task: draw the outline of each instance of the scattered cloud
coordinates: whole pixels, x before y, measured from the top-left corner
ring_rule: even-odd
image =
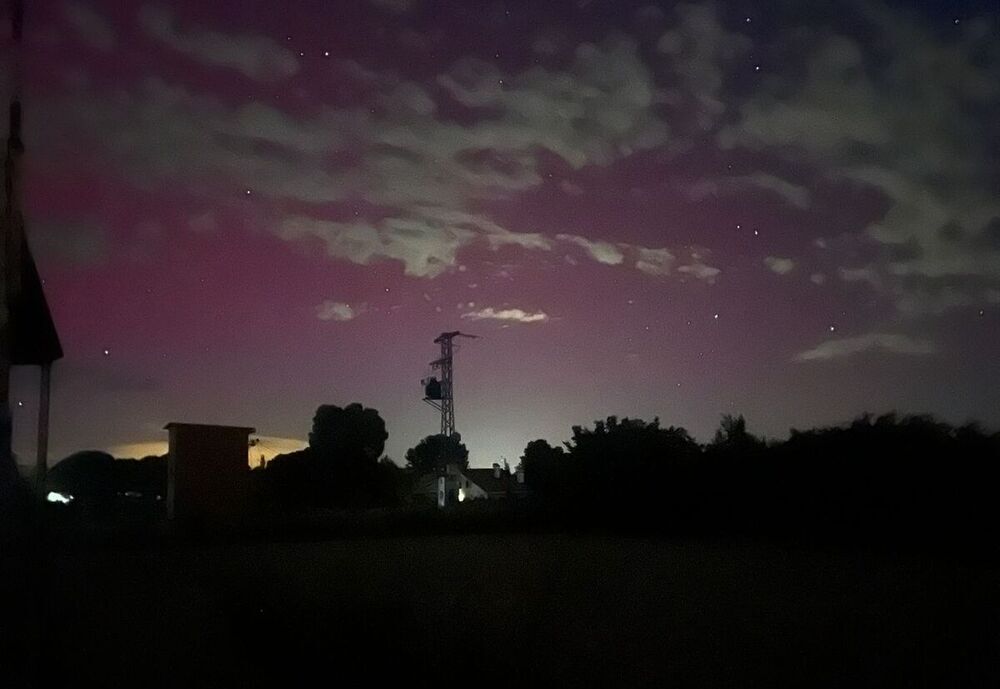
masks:
[[[795,267],[795,261],[790,258],[786,258],[771,256],[769,256],[764,259],[765,266],[773,272],[780,275],[784,275],[793,271]]]
[[[826,281],[826,275],[822,273],[814,273],[810,275],[810,281],[814,284],[819,285],[823,285]]]
[[[624,259],[624,254],[620,248],[614,244],[609,242],[591,240],[577,235],[563,234],[558,234],[555,239],[575,244],[585,250],[590,256],[596,262],[608,265],[619,265],[623,263]]]
[[[920,356],[937,353],[937,345],[927,340],[915,339],[903,334],[871,333],[856,337],[828,340],[814,348],[797,354],[794,358],[798,362],[821,361],[843,358],[865,352],[876,351],[898,354]]]
[[[722,271],[718,268],[706,264],[697,259],[693,263],[680,266],[677,271],[704,281],[710,284],[714,284],[718,276]]]
[[[856,283],[861,282],[869,284],[874,290],[882,290],[883,286],[883,281],[881,276],[876,268],[872,266],[863,266],[865,267],[853,268],[842,267],[838,268],[838,275],[842,281],[850,283]]]
[[[794,207],[805,210],[811,206],[811,194],[808,189],[773,175],[761,172],[750,175],[720,178],[702,179],[684,186],[687,197],[694,201],[699,201],[709,198],[716,198],[728,194],[745,194],[748,190],[761,189],[773,192]]]
[[[1000,52],[990,45],[994,31],[982,20],[963,21],[962,30],[943,36],[911,15],[900,13],[880,4],[866,4],[859,18],[872,37],[861,43],[828,27],[802,28],[799,38],[811,46],[801,75],[773,74],[740,108],[739,121],[720,130],[716,139],[721,147],[761,151],[790,162],[811,164],[828,179],[879,190],[886,202],[886,211],[865,227],[868,237],[886,249],[878,264],[886,290],[905,293],[910,276],[961,278],[974,276],[1000,286],[1000,252],[980,250],[992,218],[1000,217],[1000,202],[995,189],[995,142],[992,119],[982,115],[995,109],[1000,101]],[[920,300],[920,293],[910,293],[904,303]],[[912,126],[914,112],[920,113],[920,127]]]
[[[104,52],[111,52],[117,44],[117,38],[114,30],[109,21],[86,4],[75,0],[67,0],[63,5],[63,14],[66,20],[73,28],[78,36],[84,43],[97,50]]]
[[[489,320],[512,321],[523,323],[534,323],[549,321],[549,316],[543,312],[526,312],[522,309],[514,308],[503,309],[497,310],[492,307],[488,307],[480,310],[465,313],[460,316],[464,319],[479,320]]]
[[[584,191],[580,186],[567,180],[562,180],[559,185],[562,191],[569,195],[576,196],[583,195]]]
[[[364,265],[378,259],[393,259],[401,262],[407,275],[418,277],[436,277],[456,264],[458,250],[472,241],[475,235],[472,231],[430,219],[387,218],[377,223],[360,222],[350,223],[331,222],[300,216],[286,219],[280,226],[277,234],[286,240],[317,239],[325,244],[328,255]]]
[[[669,274],[675,259],[672,253],[665,248],[657,249],[644,248],[640,247],[637,249],[638,257],[635,266],[638,270],[647,274],[659,276]]]
[[[744,182],[748,185],[773,192],[793,206],[800,209],[808,209],[811,204],[811,195],[808,189],[771,174],[759,172],[742,178],[737,178],[739,182]]]
[[[299,71],[299,64],[293,53],[266,36],[225,34],[198,27],[179,28],[171,10],[160,6],[146,5],[139,10],[139,24],[147,35],[180,53],[203,64],[234,69],[255,80],[262,81],[273,81],[291,77]]]
[[[336,301],[327,300],[316,307],[316,313],[318,320],[343,322],[352,320],[364,312],[366,306],[362,305],[354,307],[347,303]]]

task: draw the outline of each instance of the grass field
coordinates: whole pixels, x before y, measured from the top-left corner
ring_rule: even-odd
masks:
[[[959,564],[929,557],[781,548],[777,546],[676,543],[607,537],[488,535],[174,547],[156,550],[68,549],[53,554],[42,575],[49,589],[33,636],[45,651],[39,672],[50,685],[127,687],[306,686],[392,682],[394,686],[501,685],[541,682],[561,686],[949,686],[998,686],[1000,682],[1000,578],[995,564]]]

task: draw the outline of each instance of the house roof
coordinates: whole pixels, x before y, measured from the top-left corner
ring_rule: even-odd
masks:
[[[504,472],[501,472],[499,478],[495,476],[493,469],[467,469],[462,472],[471,482],[475,484],[488,493],[504,493],[510,491],[514,491],[518,485],[515,477]]]

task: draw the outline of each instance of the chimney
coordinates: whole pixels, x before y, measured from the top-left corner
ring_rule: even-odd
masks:
[[[493,463],[492,467],[493,469],[493,474],[494,478],[499,479],[501,475],[501,465],[498,463]]]

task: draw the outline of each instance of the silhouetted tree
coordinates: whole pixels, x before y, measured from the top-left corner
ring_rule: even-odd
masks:
[[[439,434],[425,437],[415,447],[408,450],[406,454],[407,466],[419,473],[427,473],[450,464],[455,464],[464,469],[468,467],[468,450],[458,434],[447,436]]]
[[[764,445],[763,441],[748,432],[745,418],[741,415],[724,414],[721,419],[720,425],[709,448],[731,452],[748,452],[758,450]]]
[[[303,507],[319,506],[361,508],[395,503],[398,499],[397,469],[379,461],[388,435],[384,421],[376,410],[354,403],[343,408],[333,405],[322,405],[316,410],[309,438],[309,447],[299,451],[276,456],[268,464],[261,477],[265,492],[273,500],[286,506]]]
[[[545,439],[538,439],[528,443],[521,457],[521,465],[525,474],[525,482],[538,497],[545,499],[556,496],[564,479],[566,456],[562,447],[553,447]]]
[[[320,405],[314,416],[312,429],[309,435],[309,448],[321,456],[342,459],[366,459],[373,463],[381,457],[388,435],[384,421],[375,409],[366,408],[358,403],[353,403],[343,408],[333,405]]]

